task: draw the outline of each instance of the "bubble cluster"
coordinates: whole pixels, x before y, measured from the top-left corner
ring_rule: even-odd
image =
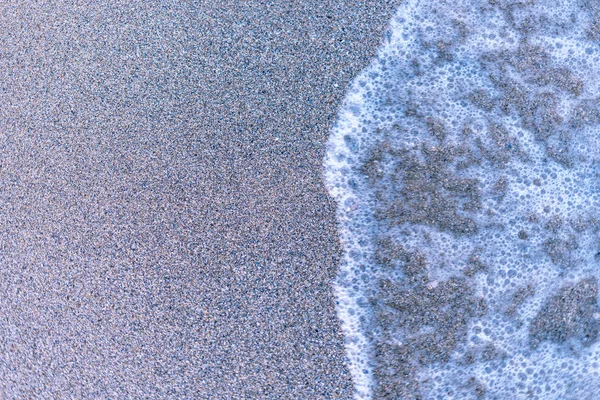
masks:
[[[345,255],[336,284],[338,310],[346,337],[350,365],[359,398],[454,399],[580,399],[600,397],[600,308],[597,301],[600,270],[600,87],[598,60],[600,53],[600,6],[591,0],[568,1],[480,0],[427,1],[407,0],[399,7],[377,56],[351,85],[330,137],[324,168],[327,187],[338,203],[338,219]]]

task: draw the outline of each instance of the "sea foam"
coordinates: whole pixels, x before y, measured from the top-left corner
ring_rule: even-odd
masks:
[[[600,307],[597,300],[600,266],[600,3],[590,0],[547,1],[539,0],[406,0],[397,11],[374,61],[352,82],[332,130],[324,163],[326,185],[338,204],[337,219],[345,256],[334,285],[357,399],[600,399]]]

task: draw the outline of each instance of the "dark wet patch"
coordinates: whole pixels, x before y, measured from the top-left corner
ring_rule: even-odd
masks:
[[[527,299],[535,294],[535,290],[532,285],[528,285],[523,287],[518,288],[511,297],[509,303],[504,312],[505,316],[514,317],[518,309],[524,304]]]
[[[547,138],[546,145],[546,151],[549,157],[559,163],[567,167],[571,167],[573,162],[573,158],[570,153],[570,149],[569,145],[571,142],[572,134],[566,131],[558,131],[560,132],[551,135]]]
[[[578,244],[575,236],[571,235],[567,238],[555,237],[551,237],[543,242],[543,249],[550,258],[552,262],[556,265],[567,268],[574,266],[575,260],[572,252],[578,248]]]
[[[565,68],[551,68],[546,71],[533,78],[533,82],[539,85],[552,85],[569,92],[574,95],[578,96],[582,93],[584,88],[582,80],[574,76],[573,72]]]
[[[577,104],[572,111],[571,117],[569,118],[570,124],[573,128],[579,128],[590,125],[595,125],[600,123],[600,99],[586,99]]]
[[[447,129],[443,121],[437,118],[432,117],[428,117],[426,120],[428,130],[431,135],[435,137],[438,141],[442,142],[446,137],[447,133]]]
[[[598,285],[596,278],[586,278],[574,284],[567,285],[560,289],[558,293],[548,299],[531,323],[529,329],[530,344],[535,347],[545,340],[557,343],[562,343],[570,339],[581,342],[584,346],[588,346],[597,341],[600,330],[599,322],[594,315],[600,311],[597,301]]]
[[[453,232],[457,234],[468,234],[477,232],[476,222],[462,212],[477,210],[481,207],[481,197],[477,179],[460,178],[450,171],[449,167],[456,158],[461,156],[461,149],[456,147],[431,147],[423,145],[419,154],[411,151],[397,151],[395,154],[397,161],[395,173],[391,180],[391,189],[394,194],[394,200],[390,203],[382,204],[377,211],[376,216],[379,220],[386,220],[390,223],[398,225],[406,223],[421,224],[429,226],[434,226],[443,231]]]
[[[428,282],[426,257],[422,253],[406,251],[402,246],[392,244],[388,241],[381,241],[377,259],[389,268],[393,265],[404,273],[405,278],[397,281],[387,278],[380,279],[374,304],[377,323],[382,333],[376,338],[375,353],[376,369],[375,374],[377,381],[376,398],[387,399],[419,399],[419,385],[414,372],[425,365],[447,362],[457,347],[465,342],[467,335],[467,325],[471,319],[483,316],[486,311],[486,305],[484,300],[475,296],[472,288],[467,279],[460,277],[453,277],[443,282]]]
[[[481,89],[478,89],[471,92],[468,97],[472,104],[481,109],[488,112],[492,110],[498,101],[493,98],[485,91]]]
[[[559,231],[563,226],[563,220],[560,216],[556,215],[550,218],[546,223],[544,227],[548,230],[554,233],[558,233]]]

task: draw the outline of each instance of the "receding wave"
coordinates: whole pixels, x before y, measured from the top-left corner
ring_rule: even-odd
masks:
[[[324,164],[327,187],[338,203],[339,230],[345,253],[335,287],[349,361],[359,399],[600,399],[600,308],[598,301],[600,259],[600,3],[590,0],[549,1],[521,0],[407,0],[399,8],[375,60],[352,83],[333,127]]]

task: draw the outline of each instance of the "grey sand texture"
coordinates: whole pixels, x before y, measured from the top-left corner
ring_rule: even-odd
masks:
[[[174,1],[164,2],[118,1],[87,2],[63,0],[52,2],[11,1],[0,4],[0,328],[0,396],[4,399],[40,398],[201,399],[349,399],[353,392],[331,288],[340,257],[333,203],[321,183],[324,145],[347,83],[369,62],[395,5],[385,1],[349,2]]]

